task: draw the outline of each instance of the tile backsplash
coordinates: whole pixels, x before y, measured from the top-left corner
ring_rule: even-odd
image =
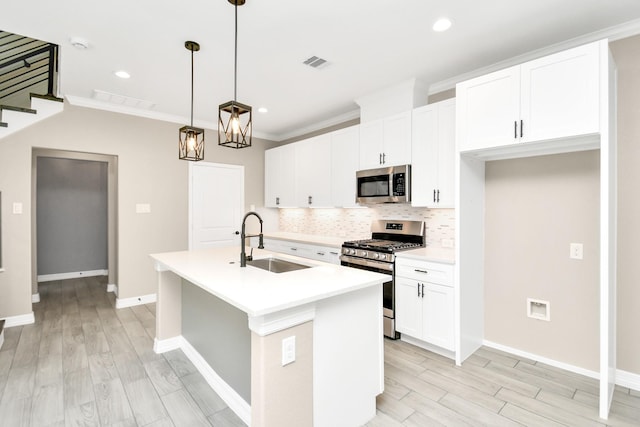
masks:
[[[366,239],[371,237],[371,221],[379,219],[420,220],[425,222],[427,245],[437,247],[443,246],[443,241],[454,246],[455,234],[455,209],[438,209],[416,208],[406,204],[385,204],[364,208],[342,209],[279,209],[279,231],[293,232],[316,235],[340,237],[346,240]]]

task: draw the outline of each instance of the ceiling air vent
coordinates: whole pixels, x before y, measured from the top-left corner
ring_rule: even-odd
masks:
[[[316,56],[312,56],[304,61],[303,60],[303,64],[310,66],[310,67],[318,69],[326,67],[329,63],[324,59],[320,58]]]

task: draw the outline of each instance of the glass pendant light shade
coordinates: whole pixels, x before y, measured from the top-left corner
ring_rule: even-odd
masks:
[[[190,126],[183,126],[179,131],[179,159],[184,160],[199,161],[204,159],[204,137],[205,133],[203,129]]]
[[[193,125],[193,94],[194,90],[193,77],[193,55],[194,51],[199,51],[200,46],[197,42],[191,41],[185,41],[185,48],[191,51],[191,118],[190,125],[186,125],[179,129],[179,159],[184,160],[199,161],[204,159],[204,139],[205,133],[204,129],[195,127]]]
[[[245,0],[228,0],[235,8],[235,41],[234,64],[234,96],[233,100],[219,106],[218,135],[218,144],[224,146],[236,149],[250,147],[252,143],[252,107],[236,101],[237,89],[237,20],[237,7],[245,4]]]
[[[252,107],[235,101],[230,101],[219,106],[219,130],[218,134],[219,138],[219,145],[225,146],[238,149],[241,148],[250,147],[252,143]]]

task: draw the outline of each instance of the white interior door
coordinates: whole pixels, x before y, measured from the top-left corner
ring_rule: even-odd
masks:
[[[235,233],[239,231],[244,211],[244,166],[197,162],[199,163],[190,163],[189,172],[189,249],[194,250],[214,247],[239,245],[240,237]]]

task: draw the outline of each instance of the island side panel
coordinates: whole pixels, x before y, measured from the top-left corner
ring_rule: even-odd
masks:
[[[376,396],[384,391],[384,348],[382,304],[383,292],[382,284],[319,301],[316,306],[316,316],[314,320],[314,427],[347,427],[364,425],[376,415]]]
[[[305,323],[264,336],[252,332],[252,400],[251,413],[252,427],[286,426],[307,427],[313,427],[313,321]],[[282,367],[282,340],[295,335],[295,361]]]
[[[169,340],[180,337],[182,330],[182,324],[181,287],[182,278],[170,271],[166,270],[164,271],[158,271],[158,289],[156,307],[156,345],[169,342]],[[173,349],[177,345],[167,345]],[[158,352],[162,352],[162,349],[157,349]]]
[[[195,349],[215,372],[223,380],[250,405],[251,401],[251,332],[248,327],[247,314],[185,280],[182,281],[182,335]]]

